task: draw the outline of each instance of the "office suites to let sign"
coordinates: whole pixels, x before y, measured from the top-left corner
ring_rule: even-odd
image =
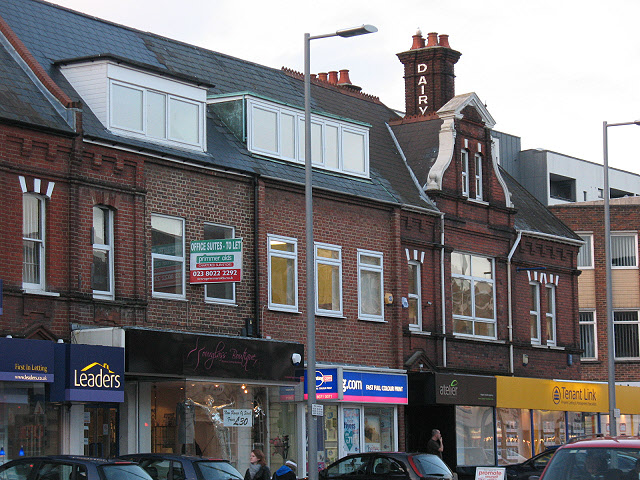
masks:
[[[237,282],[241,281],[242,271],[242,239],[217,239],[213,240],[192,241],[190,252],[190,284]]]

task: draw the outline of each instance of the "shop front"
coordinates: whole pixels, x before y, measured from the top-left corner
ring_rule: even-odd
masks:
[[[508,377],[497,377],[498,398],[496,412],[496,442],[499,464],[503,465],[519,462],[541,452],[548,447],[565,443],[575,437],[600,433],[609,434],[609,418],[608,385],[604,383]],[[639,435],[640,387],[616,385],[616,405],[622,413],[617,421],[619,435]]]
[[[404,371],[385,369],[361,369],[349,366],[319,366],[316,371],[316,394],[318,402],[323,404],[323,415],[318,425],[318,467],[322,468],[343,456],[354,453],[374,451],[392,451],[398,449],[398,405],[406,405],[408,401],[408,380]],[[308,398],[305,391],[304,399]]]
[[[303,344],[250,338],[207,335],[130,328],[124,330],[126,355],[127,387],[122,423],[130,426],[122,437],[127,453],[146,452],[198,454],[227,459],[241,471],[247,469],[250,450],[257,448],[264,451],[269,462],[277,468],[284,459],[298,459],[302,440],[299,434],[300,418],[295,406],[281,390],[299,383],[301,373]]]
[[[68,453],[117,455],[117,412],[119,403],[124,400],[124,352],[122,348],[65,344],[41,340],[0,338],[0,463],[24,456]],[[99,416],[95,412],[110,412],[108,421],[103,414]]]

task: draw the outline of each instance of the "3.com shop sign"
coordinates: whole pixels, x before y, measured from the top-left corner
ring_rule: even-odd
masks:
[[[212,283],[237,282],[241,281],[242,271],[242,239],[219,239],[213,240],[192,241],[190,251],[190,283],[195,284]]]

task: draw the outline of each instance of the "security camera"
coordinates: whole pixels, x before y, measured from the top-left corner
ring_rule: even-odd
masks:
[[[302,360],[302,358],[300,354],[298,353],[293,353],[291,357],[291,361],[294,366],[299,366]]]

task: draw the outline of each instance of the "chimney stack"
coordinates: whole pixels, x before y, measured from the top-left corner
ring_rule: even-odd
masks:
[[[338,72],[336,71],[330,71],[329,74],[328,78],[328,82],[335,85],[336,84],[338,83]]]
[[[454,66],[462,54],[452,49],[449,44],[448,35],[439,35],[435,32],[429,32],[426,45],[420,29],[413,37],[413,43],[410,50],[398,54],[398,58],[404,64],[405,92],[405,107],[407,116],[423,116],[431,119],[440,108],[455,96],[455,83]]]

